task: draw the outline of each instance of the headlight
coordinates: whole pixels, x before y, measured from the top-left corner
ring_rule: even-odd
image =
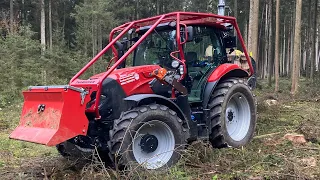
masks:
[[[183,65],[180,65],[179,70],[181,75],[185,74],[184,73],[184,69]]]
[[[173,60],[171,66],[174,68],[178,68],[180,63],[178,61],[174,60],[174,62]]]

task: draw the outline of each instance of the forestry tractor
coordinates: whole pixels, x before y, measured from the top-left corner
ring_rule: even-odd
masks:
[[[253,62],[247,51],[237,23],[234,17],[203,13],[183,12],[174,12],[149,18],[128,22],[113,29],[109,36],[109,44],[76,74],[70,81],[68,85],[56,86],[32,86],[23,92],[24,102],[19,125],[11,134],[10,138],[52,146],[56,146],[58,151],[64,156],[84,156],[99,151],[99,157],[106,162],[111,162],[117,167],[123,167],[133,163],[148,169],[157,169],[171,166],[179,160],[182,150],[190,143],[196,140],[207,140],[214,148],[233,147],[241,147],[249,143],[254,134],[256,122],[256,105],[252,90],[255,83]],[[95,62],[105,54],[108,50],[112,51],[112,58],[105,72],[81,79],[80,78]],[[237,41],[233,31],[235,31],[242,48],[243,53],[240,58],[233,58],[232,54],[235,50]]]

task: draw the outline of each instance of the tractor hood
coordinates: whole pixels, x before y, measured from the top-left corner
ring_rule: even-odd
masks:
[[[151,93],[153,92],[151,88],[150,87],[149,83],[154,77],[150,76],[151,73],[155,70],[160,68],[160,66],[158,65],[146,65],[142,66],[138,66],[119,69],[116,70],[111,73],[108,77],[113,79],[117,81],[124,91],[127,96],[129,96],[135,94]],[[101,73],[91,77],[90,80],[97,79],[101,78],[103,75],[103,73]]]
[[[133,73],[136,73],[140,75],[140,74],[146,77],[149,77],[150,75],[149,73],[161,67],[158,65],[145,65],[143,66],[139,66],[123,68],[114,70],[108,77],[116,80]],[[90,78],[91,79],[99,79],[105,73],[102,73],[95,75]]]

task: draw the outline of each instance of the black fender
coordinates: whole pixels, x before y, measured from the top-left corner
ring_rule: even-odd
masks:
[[[251,56],[251,61],[254,71],[253,75],[249,78],[247,82],[250,88],[253,90],[256,88],[257,80],[256,75],[257,77],[256,68],[256,62]]]
[[[135,102],[134,106],[138,106],[145,105],[149,104],[154,103],[160,104],[168,107],[172,110],[176,112],[178,116],[184,123],[183,123],[186,127],[186,128],[190,129],[188,121],[191,118],[188,118],[178,105],[170,99],[160,95],[152,94],[138,94],[136,95],[132,95],[125,98],[123,99],[126,101],[128,101]]]
[[[204,109],[205,109],[209,107],[207,106],[209,102],[211,95],[213,92],[216,86],[219,81],[218,79],[218,81],[208,82],[205,87],[203,98],[203,105]]]

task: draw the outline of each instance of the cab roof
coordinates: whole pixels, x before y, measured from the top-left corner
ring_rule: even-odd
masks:
[[[164,17],[163,19],[158,26],[169,25],[171,24],[169,23],[175,23],[179,22],[180,24],[191,25],[204,25],[213,26],[218,28],[225,29],[225,23],[229,23],[233,25],[236,23],[236,19],[234,17],[226,16],[222,16],[214,14],[207,13],[185,12],[171,12],[173,13],[164,14],[148,18],[138,20],[129,22],[115,28],[121,30],[133,23],[133,27],[137,30],[148,29],[154,24],[162,17]]]

